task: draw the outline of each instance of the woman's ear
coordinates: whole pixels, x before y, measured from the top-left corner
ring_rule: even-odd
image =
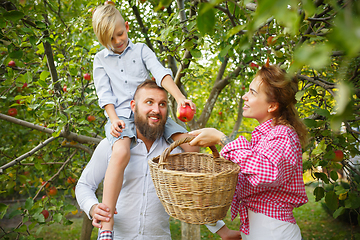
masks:
[[[274,111],[278,110],[279,106],[279,103],[277,102],[273,102],[269,104],[268,108],[268,112],[271,113],[276,112]]]

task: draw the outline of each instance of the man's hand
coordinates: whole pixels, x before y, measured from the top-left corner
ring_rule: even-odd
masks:
[[[101,228],[101,221],[109,222],[111,217],[110,210],[105,204],[101,203],[93,205],[90,211],[90,216],[93,218],[92,223],[93,226],[99,228]],[[117,214],[116,208],[114,214]]]
[[[242,239],[240,231],[231,230],[226,227],[226,225],[224,225],[221,229],[216,232],[222,239],[223,240],[240,240]]]

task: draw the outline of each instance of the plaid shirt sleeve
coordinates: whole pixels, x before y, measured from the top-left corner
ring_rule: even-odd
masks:
[[[265,137],[255,144],[249,142],[242,136],[227,145],[222,149],[221,153],[223,157],[240,165],[241,169],[241,173],[245,175],[247,179],[253,186],[257,186],[261,185],[271,187],[275,187],[282,184],[290,179],[296,167],[299,147],[295,141],[293,141],[286,131],[273,131]]]

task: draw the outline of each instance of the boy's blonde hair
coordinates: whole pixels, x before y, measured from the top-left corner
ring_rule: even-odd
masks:
[[[102,5],[96,8],[92,17],[92,23],[94,32],[96,35],[100,43],[109,50],[112,49],[111,41],[115,28],[116,21],[120,18],[121,22],[125,22],[121,14],[117,8],[113,5],[112,4],[108,4],[106,5]]]

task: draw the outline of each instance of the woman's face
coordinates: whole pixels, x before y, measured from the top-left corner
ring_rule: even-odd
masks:
[[[258,77],[254,78],[249,87],[249,91],[242,97],[244,101],[243,114],[244,117],[256,119],[260,124],[272,118],[273,118],[273,112],[277,109],[278,105],[277,103],[271,103],[267,102],[267,96],[263,88],[266,86],[262,84],[262,80],[260,76],[256,76]]]

